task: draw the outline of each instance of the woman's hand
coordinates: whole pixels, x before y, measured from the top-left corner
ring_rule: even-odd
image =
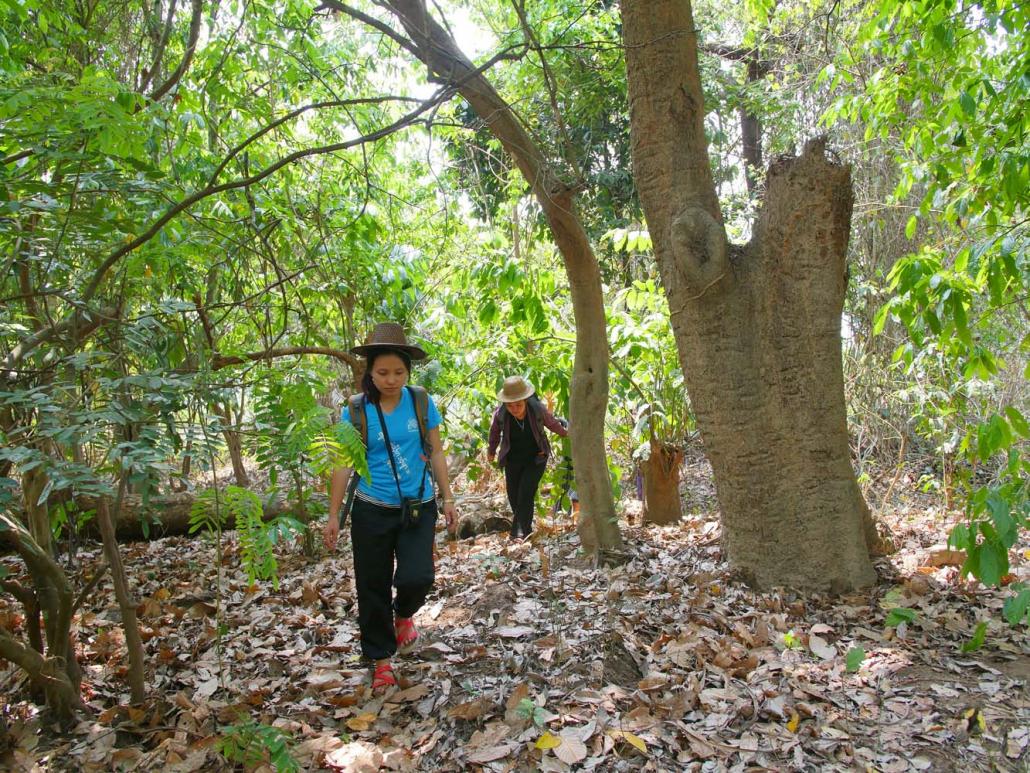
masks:
[[[323,538],[325,546],[331,553],[335,548],[338,538],[340,529],[338,516],[334,516],[330,515],[323,529]]]
[[[442,507],[445,518],[446,526],[449,533],[454,534],[457,526],[457,511],[454,501],[445,499]]]

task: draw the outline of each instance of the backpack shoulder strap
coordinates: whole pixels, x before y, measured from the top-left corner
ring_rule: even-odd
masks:
[[[365,396],[362,392],[349,396],[348,402],[350,421],[361,437],[361,438],[367,449],[368,442],[367,437],[367,425],[365,409]]]
[[[429,434],[428,421],[429,396],[427,390],[422,386],[410,386],[406,387],[409,389],[413,399],[416,416],[419,426],[424,451],[428,454],[430,453],[428,434]]]

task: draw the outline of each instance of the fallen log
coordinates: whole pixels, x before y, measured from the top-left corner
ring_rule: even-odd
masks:
[[[151,496],[146,503],[137,495],[127,495],[115,520],[116,537],[120,540],[140,540],[187,534],[189,529],[191,509],[196,496],[188,491],[158,496]],[[267,521],[281,515],[289,515],[303,521],[310,520],[312,510],[321,513],[325,512],[327,498],[323,495],[315,495],[307,501],[308,518],[302,517],[295,503],[279,498],[263,500],[263,518]],[[95,511],[99,501],[93,497],[79,497],[76,502],[79,512]],[[99,530],[95,518],[90,518],[82,529],[86,537],[99,538]],[[227,514],[224,529],[229,530],[236,528],[231,514]]]
[[[191,509],[196,497],[192,492],[174,492],[149,498],[145,503],[140,495],[126,495],[115,521],[116,538],[121,541],[143,540],[188,534]],[[481,534],[507,531],[511,524],[511,518],[503,495],[485,495],[458,496],[458,518],[457,539],[466,539]],[[289,515],[303,522],[311,519],[313,511],[319,515],[313,516],[324,521],[328,498],[323,494],[314,494],[307,502],[307,518],[301,517],[295,503],[278,497],[263,500],[263,518],[267,521],[282,515]],[[96,512],[98,497],[81,496],[75,499],[77,513]],[[89,517],[81,531],[82,536],[97,539],[101,536],[95,518]],[[232,515],[227,515],[224,529],[229,530],[236,528]],[[108,506],[113,509],[113,499],[108,498]],[[18,516],[24,523],[24,514],[19,511]]]

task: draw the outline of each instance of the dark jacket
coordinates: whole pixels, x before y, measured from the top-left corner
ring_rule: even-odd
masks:
[[[540,424],[563,437],[567,436],[568,430],[547,409],[539,400],[529,400],[527,404],[527,415],[533,436],[539,448],[538,463],[545,464],[550,454],[550,444]],[[501,403],[494,412],[489,434],[488,454],[493,455],[500,444],[500,449],[497,455],[498,464],[503,465],[510,449],[510,429],[513,418],[505,404]]]

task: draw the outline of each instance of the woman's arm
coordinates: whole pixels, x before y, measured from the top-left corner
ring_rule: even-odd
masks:
[[[493,416],[489,433],[487,453],[488,460],[492,462],[495,456],[497,448],[499,444],[502,430],[502,423],[503,407],[495,410]]]
[[[352,473],[351,468],[341,467],[333,470],[330,482],[329,503],[327,523],[323,531],[324,542],[327,549],[331,551],[335,548],[339,532],[339,513]]]
[[[445,515],[448,530],[453,532],[456,524],[456,515],[455,500],[450,485],[446,460],[438,426],[429,431],[428,439],[431,449],[431,463],[433,474],[443,501],[443,511]]]
[[[541,405],[542,411],[542,420],[544,425],[553,432],[563,437],[568,436],[568,428],[559,421],[545,406]]]

